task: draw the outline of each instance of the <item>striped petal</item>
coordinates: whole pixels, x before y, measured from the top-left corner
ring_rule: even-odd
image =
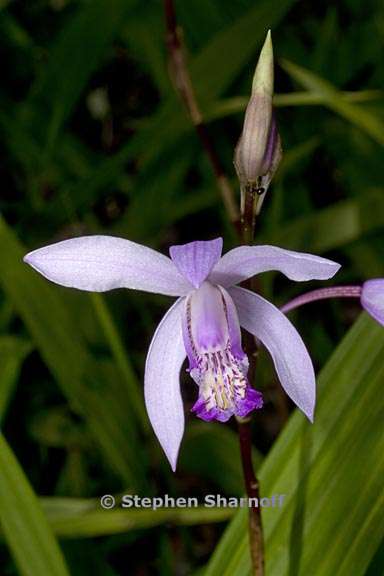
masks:
[[[180,296],[188,293],[192,288],[191,284],[183,277],[169,258],[149,248],[125,239],[101,235],[92,235],[67,240],[44,247],[31,252],[24,257],[24,261],[48,279],[63,286],[76,288],[87,291],[102,292],[117,288],[128,288],[174,296]]]
[[[235,285],[259,273],[276,270],[281,272],[289,278],[295,281],[324,280],[333,277],[339,269],[340,265],[330,260],[315,255],[287,250],[277,247],[265,245],[266,246],[243,246],[235,248],[224,255],[212,270],[209,279],[212,283],[228,287]]]
[[[180,388],[180,371],[186,355],[182,334],[182,312],[184,308],[184,299],[179,299],[168,311],[158,326],[151,343],[146,360],[144,389],[146,406],[149,418],[155,433],[171,465],[173,472],[176,468],[177,458],[184,430],[184,413]]]
[[[302,339],[290,321],[273,305],[260,296],[243,288],[235,287],[229,290],[237,308],[241,326],[257,337],[265,346],[271,355],[280,381],[287,394],[312,422],[313,420],[316,393],[315,376],[312,361]]]

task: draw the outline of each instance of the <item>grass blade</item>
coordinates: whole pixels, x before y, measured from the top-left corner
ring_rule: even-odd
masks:
[[[20,572],[21,576],[69,576],[62,553],[48,524],[47,520],[38,500],[14,455],[3,436],[0,435],[0,519],[4,535]]]
[[[90,538],[104,535],[121,533],[133,530],[141,530],[165,524],[185,525],[208,524],[212,522],[224,522],[233,516],[234,510],[230,508],[207,508],[200,506],[193,508],[166,508],[154,510],[150,509],[126,509],[102,510],[98,500],[83,500],[47,498],[41,500],[50,524],[55,534],[61,538]]]
[[[31,343],[12,336],[2,336],[0,339],[0,422],[3,422],[7,408],[17,383],[18,378],[22,364],[25,358],[31,350]]]
[[[243,496],[244,492],[244,481],[242,473],[238,438],[236,433],[229,429],[216,424],[198,423],[188,426],[183,448],[180,456],[179,467],[184,472],[208,479],[222,491],[230,496],[234,495]],[[256,471],[261,467],[262,456],[257,450],[253,448],[253,460]],[[225,470],[225,474],[217,474],[217,470]]]
[[[281,224],[276,232],[264,235],[258,239],[259,243],[277,244],[291,249],[318,252],[323,252],[342,247],[362,237],[369,232],[380,229],[384,224],[384,196],[382,190],[378,189],[366,190],[364,194],[356,198],[339,202],[305,216],[292,220],[287,224]]]
[[[26,109],[33,120],[33,131],[38,134],[42,125],[44,131],[42,137],[45,141],[45,146],[48,151],[52,150],[62,126],[71,113],[73,108],[87,83],[92,73],[97,67],[107,48],[123,24],[128,11],[133,4],[133,0],[95,0],[84,4],[64,27],[52,48],[49,62],[31,93],[31,98],[25,102]],[[41,122],[44,117],[45,123]]]
[[[2,246],[0,257],[0,283],[6,293],[28,328],[44,360],[68,399],[72,409],[83,415],[94,438],[103,452],[105,460],[127,485],[139,489],[145,486],[142,465],[142,453],[136,448],[138,444],[135,432],[135,422],[128,397],[124,405],[115,389],[116,384],[101,371],[98,364],[89,353],[74,320],[65,308],[65,304],[58,294],[60,290],[57,286],[53,287],[26,266],[22,261],[22,257],[26,252],[8,227],[4,220],[0,220],[0,242]]]
[[[330,83],[312,72],[305,69],[287,60],[282,60],[282,66],[291,77],[310,92],[322,97],[324,105],[350,122],[368,134],[379,144],[384,145],[384,125],[380,118],[357,105],[341,97],[341,93]]]
[[[128,357],[121,339],[108,308],[102,295],[97,293],[93,293],[90,295],[95,310],[106,337],[109,344],[117,365],[122,375],[127,388],[127,392],[133,405],[133,410],[137,415],[137,421],[141,423],[146,431],[148,429],[148,418],[145,409],[143,399],[143,394],[139,393],[138,382],[132,366],[129,361]]]

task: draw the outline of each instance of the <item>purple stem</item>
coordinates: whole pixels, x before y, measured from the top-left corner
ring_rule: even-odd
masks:
[[[308,292],[293,299],[281,307],[280,310],[285,313],[308,303],[320,300],[332,298],[361,298],[362,288],[363,287],[355,285],[356,286],[338,286],[318,289]]]

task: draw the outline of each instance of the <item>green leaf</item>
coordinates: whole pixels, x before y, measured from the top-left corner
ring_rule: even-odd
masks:
[[[305,216],[292,220],[286,224],[281,224],[276,232],[258,237],[258,242],[276,244],[292,249],[319,252],[323,252],[344,246],[358,239],[366,233],[379,229],[384,225],[384,200],[383,191],[378,189],[366,190],[357,198],[339,202]]]
[[[0,339],[0,422],[3,421],[9,403],[17,383],[22,364],[25,358],[31,350],[31,344],[27,341],[11,336],[2,336]]]
[[[20,572],[21,576],[69,576],[62,553],[49,526],[45,515],[37,498],[24,473],[3,436],[0,435],[0,521],[5,538]]]
[[[92,293],[90,296],[100,323],[104,331],[106,338],[110,345],[113,356],[120,371],[129,396],[133,406],[133,410],[137,415],[139,421],[146,431],[148,428],[146,425],[148,421],[142,397],[139,393],[139,387],[137,379],[121,339],[108,308],[102,295],[97,293]]]
[[[61,387],[72,408],[84,417],[94,438],[103,452],[105,460],[128,486],[144,489],[145,483],[143,473],[143,453],[137,449],[137,440],[134,415],[128,397],[122,402],[122,390],[115,373],[101,370],[100,363],[96,362],[89,353],[74,319],[66,308],[65,302],[60,296],[60,288],[49,284],[22,262],[22,257],[26,253],[4,220],[0,219],[0,243],[2,247],[0,255],[0,284],[27,326],[45,362]]]
[[[180,470],[209,480],[228,495],[243,495],[245,490],[241,466],[238,435],[230,429],[219,424],[198,423],[188,426],[180,457],[179,464]],[[261,466],[262,456],[257,450],[253,448],[253,460],[256,471]],[[225,474],[218,474],[217,470],[225,470]]]
[[[237,96],[239,97],[226,98],[222,99],[215,103],[208,104],[206,108],[202,110],[205,122],[215,120],[238,113],[244,112],[249,101],[249,97]],[[274,107],[307,106],[312,106],[327,105],[327,99],[323,93],[305,91],[303,92],[295,92],[275,94],[273,100]],[[384,93],[379,90],[367,90],[363,91],[347,92],[348,91],[339,92],[339,97],[347,102],[357,103],[362,102],[367,102],[383,98]]]
[[[95,0],[84,4],[66,24],[59,35],[51,51],[49,61],[31,94],[31,99],[26,101],[26,109],[32,108],[32,115],[35,130],[39,129],[39,123],[43,125],[47,148],[51,150],[55,143],[61,127],[72,111],[74,106],[85,87],[92,73],[96,69],[105,53],[106,49],[123,25],[128,12],[132,5],[134,0]]]
[[[263,495],[284,494],[285,498],[282,508],[262,509],[266,552],[266,569],[268,576],[285,574],[323,576],[334,574],[341,576],[363,576],[384,534],[384,526],[381,519],[384,496],[384,457],[382,448],[384,440],[383,417],[383,404],[379,402],[384,374],[384,329],[363,314],[335,352],[318,379],[318,401],[314,425],[309,424],[297,410],[264,462],[260,474],[261,491]],[[248,576],[250,572],[246,510],[241,510],[236,516],[223,537],[206,571],[206,576]]]
[[[230,26],[221,32],[215,35],[211,41],[191,63],[191,75],[199,98],[212,100],[217,98],[230,84],[237,76],[245,65],[254,57],[249,74],[250,84],[257,58],[255,52],[264,40],[269,28],[274,28],[296,2],[296,0],[260,0]],[[223,53],[225,56],[225,66],[218,65],[221,61]]]
[[[234,510],[230,508],[211,508],[199,506],[188,508],[176,508],[140,509],[134,508],[126,509],[102,510],[99,500],[80,500],[65,498],[43,498],[42,504],[52,529],[61,538],[89,538],[103,535],[120,533],[133,530],[146,529],[160,525],[166,524],[185,525],[208,524],[212,522],[224,522],[233,516]]]
[[[282,60],[282,66],[291,77],[310,92],[322,97],[324,105],[340,115],[372,137],[379,144],[384,145],[384,124],[378,116],[371,113],[361,107],[354,104],[342,97],[341,93],[330,83],[312,72],[286,60]]]

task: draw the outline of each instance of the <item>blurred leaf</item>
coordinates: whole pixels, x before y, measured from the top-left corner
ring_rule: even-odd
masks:
[[[245,490],[241,466],[238,437],[232,430],[219,424],[198,423],[190,426],[187,430],[179,462],[179,468],[183,471],[209,480],[228,495],[243,495]],[[256,471],[261,466],[262,456],[257,450],[253,448],[253,460]],[[225,470],[225,474],[218,474],[217,470]]]
[[[359,275],[363,278],[378,278],[384,276],[384,263],[383,254],[380,246],[372,246],[368,240],[362,240],[358,242],[354,242],[352,246],[347,247],[345,251],[350,260],[353,264]]]
[[[319,252],[323,252],[342,247],[358,239],[367,233],[382,227],[384,223],[384,192],[380,190],[366,190],[357,198],[336,203],[330,206],[282,225],[272,234],[268,234],[258,237],[258,243],[268,243],[275,244],[292,249]]]
[[[318,379],[319,396],[314,425],[309,424],[297,410],[264,462],[259,475],[262,495],[285,494],[284,505],[280,508],[263,509],[263,521],[266,544],[266,568],[269,576],[285,574],[323,576],[334,574],[341,576],[363,576],[384,534],[384,526],[381,519],[384,496],[383,415],[383,404],[379,402],[384,374],[384,330],[364,314],[338,347]],[[206,571],[206,576],[244,576],[250,574],[250,562],[248,545],[247,510],[241,510],[236,516],[223,537]]]
[[[143,396],[139,392],[139,387],[137,378],[134,372],[125,349],[108,308],[102,295],[97,293],[92,293],[90,296],[95,310],[106,337],[109,344],[117,365],[123,377],[123,381],[126,386],[129,397],[132,404],[133,410],[136,414],[138,420],[145,430],[148,430],[148,421],[143,401]]]
[[[50,447],[63,448],[80,447],[85,449],[89,449],[91,444],[88,438],[85,436],[84,431],[79,424],[74,422],[70,412],[66,406],[56,406],[49,409],[37,413],[32,422],[30,429],[31,434],[40,444]]]
[[[190,67],[193,82],[199,99],[216,99],[237,77],[245,65],[254,57],[254,62],[249,73],[250,85],[254,66],[256,62],[255,52],[265,38],[267,31],[274,28],[296,2],[296,0],[260,0],[230,26],[215,35],[211,41],[193,60]],[[225,54],[225,65],[221,66],[217,65],[221,62],[223,54]]]
[[[18,338],[10,336],[0,336],[0,422],[3,422],[7,408],[16,386],[23,361],[31,350],[31,345],[28,341]]]
[[[121,403],[121,397],[115,393],[112,383],[100,369],[100,365],[95,362],[86,349],[76,325],[59,296],[59,288],[50,286],[48,282],[29,269],[21,260],[25,252],[4,220],[0,220],[0,241],[2,248],[0,255],[0,283],[30,331],[42,356],[70,402],[72,408],[84,416],[92,433],[103,451],[105,459],[126,484],[142,489],[145,485],[142,466],[142,454],[136,448],[136,438],[134,424],[134,414],[131,410],[128,397],[125,405]]]
[[[112,41],[123,24],[128,12],[132,6],[135,0],[95,0],[83,4],[63,28],[51,50],[48,65],[44,67],[42,76],[32,91],[30,100],[25,103],[27,116],[32,112],[33,127],[37,130],[43,127],[46,147],[51,150],[55,143],[61,127],[70,114],[72,110],[93,72],[100,63],[107,47]],[[41,127],[43,117],[45,121]]]
[[[164,97],[169,96],[173,89],[169,80],[166,60],[165,55],[164,34],[165,30],[162,26],[164,17],[163,14],[163,7],[161,3],[152,2],[150,11],[148,8],[148,3],[141,3],[139,2],[130,16],[123,31],[123,37],[126,41],[133,56],[143,65],[144,69],[148,70],[157,88]]]
[[[32,39],[24,27],[21,26],[19,22],[8,13],[7,12],[1,15],[0,24],[0,28],[3,39],[4,37],[17,48],[27,50],[33,50],[35,47]],[[4,7],[0,4],[0,10]]]
[[[14,557],[16,563],[22,576],[69,576],[61,551],[53,535],[41,506],[19,464],[3,436],[0,435],[0,519],[3,533]]]
[[[235,97],[222,99],[215,103],[208,104],[206,108],[202,110],[205,122],[215,120],[244,111],[250,98],[240,96]],[[327,105],[327,98],[321,93],[308,91],[306,92],[295,92],[275,94],[273,100],[274,106],[278,108],[292,106],[312,106]],[[355,103],[372,101],[382,99],[384,94],[381,90],[366,90],[365,91],[347,92],[348,91],[339,92],[339,97],[347,102]]]
[[[89,538],[102,535],[112,534],[134,530],[145,529],[164,524],[187,525],[206,524],[225,521],[233,516],[234,510],[230,508],[210,508],[206,507],[176,508],[140,509],[134,508],[126,509],[102,510],[99,500],[80,500],[64,498],[43,498],[41,502],[53,531],[61,538]],[[116,501],[120,501],[117,496]]]
[[[283,60],[281,64],[288,74],[296,81],[311,92],[323,98],[324,105],[340,115],[353,124],[371,136],[379,144],[384,145],[384,124],[380,117],[342,98],[340,92],[331,84],[327,81],[313,73],[287,60]]]

